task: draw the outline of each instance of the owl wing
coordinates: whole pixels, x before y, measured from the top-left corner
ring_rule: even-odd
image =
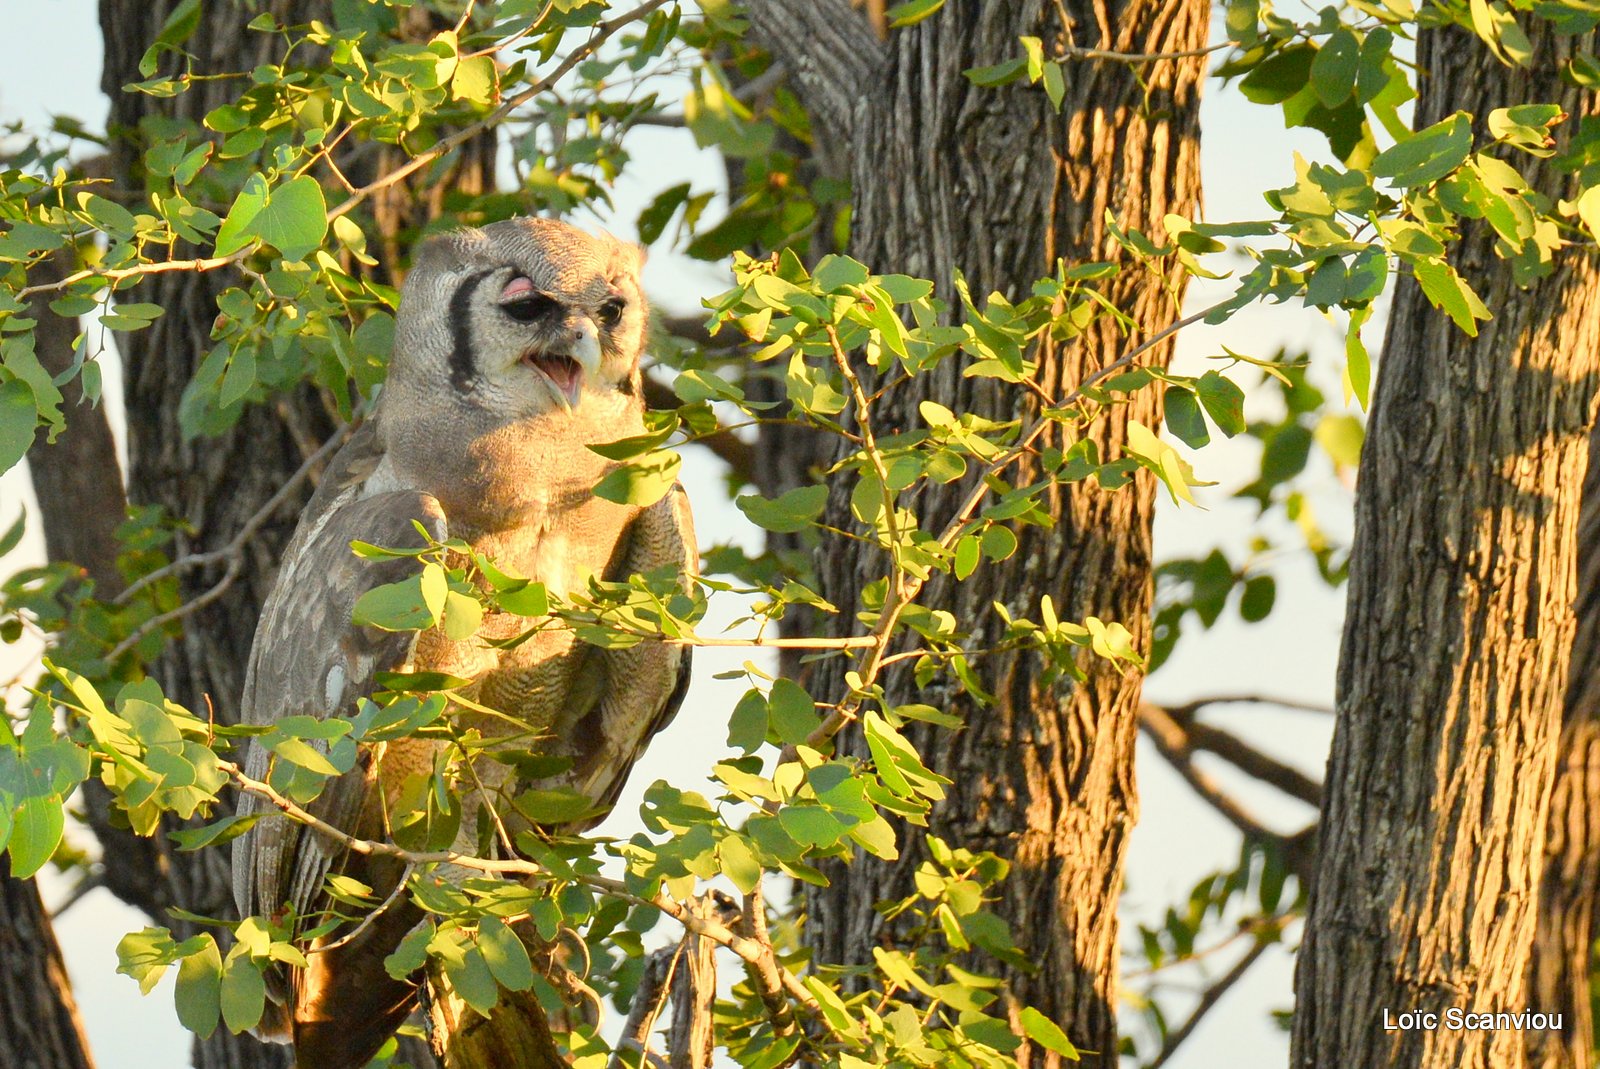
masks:
[[[612,807],[632,768],[651,739],[673,719],[687,691],[690,677],[690,647],[660,642],[644,642],[625,649],[598,650],[606,682],[596,707],[577,725],[565,748],[575,764],[563,777],[564,784],[594,800],[603,810]],[[671,567],[678,569],[685,590],[698,572],[699,556],[687,494],[677,484],[665,497],[639,514],[626,532],[627,550],[619,574],[625,576]]]
[[[383,455],[369,423],[337,455],[290,544],[255,635],[241,709],[243,723],[269,727],[292,715],[309,715],[320,719],[353,715],[357,699],[372,694],[377,672],[399,670],[411,659],[416,634],[354,625],[351,612],[360,596],[375,587],[407,578],[417,567],[412,559],[364,560],[350,551],[353,539],[398,549],[424,546],[418,523],[437,541],[446,537],[445,517],[436,499],[418,491],[396,491],[364,495],[364,483]],[[234,844],[234,897],[242,916],[277,913],[287,903],[301,916],[319,907],[322,881],[343,850],[279,812],[265,815]],[[354,833],[376,768],[366,753],[352,770],[328,781],[307,810],[333,826]],[[267,778],[269,753],[251,740],[244,763],[246,774],[259,781]],[[245,793],[238,804],[241,814],[272,808],[270,802]]]

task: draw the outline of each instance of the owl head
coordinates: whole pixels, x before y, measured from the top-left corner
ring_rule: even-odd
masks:
[[[414,398],[447,389],[468,405],[509,420],[556,412],[581,413],[586,399],[610,391],[638,392],[638,365],[648,318],[639,278],[643,250],[603,232],[596,235],[556,220],[526,217],[443,234],[425,241],[403,286],[388,385]]]

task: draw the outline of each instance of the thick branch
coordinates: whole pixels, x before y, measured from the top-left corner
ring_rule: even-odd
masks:
[[[1146,703],[1140,706],[1140,724],[1159,751],[1197,794],[1248,838],[1276,844],[1281,848],[1287,869],[1305,881],[1312,871],[1314,825],[1296,834],[1287,836],[1272,830],[1264,825],[1195,765],[1193,758],[1197,748],[1186,726],[1173,719],[1164,709]]]
[[[1146,703],[1140,710],[1141,727],[1154,738],[1166,728],[1162,716],[1179,727],[1186,737],[1184,742],[1191,750],[1208,752],[1226,761],[1242,771],[1313,807],[1320,806],[1321,788],[1318,782],[1296,769],[1260,752],[1229,732],[1199,721],[1190,707],[1162,709]]]
[[[670,983],[676,960],[682,948],[680,943],[657,950],[650,955],[630,1005],[629,1012],[608,1064],[608,1069],[626,1069],[625,1052],[636,1051],[640,1054],[639,1068],[658,1065],[660,1060],[650,1049],[649,1037],[670,993]]]

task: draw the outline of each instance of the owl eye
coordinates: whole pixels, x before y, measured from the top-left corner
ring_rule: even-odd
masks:
[[[510,318],[520,323],[530,323],[544,318],[559,309],[558,302],[549,296],[539,292],[527,278],[519,277],[513,279],[502,291],[498,307]]]
[[[603,303],[598,310],[597,318],[601,325],[608,328],[615,327],[621,320],[627,303],[622,298],[613,298]]]

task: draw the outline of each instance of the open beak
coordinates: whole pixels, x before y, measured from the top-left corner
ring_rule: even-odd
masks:
[[[522,360],[542,376],[556,401],[568,412],[578,407],[582,398],[582,390],[586,378],[599,375],[601,352],[597,327],[589,318],[581,316],[571,322],[572,344],[567,352],[541,352],[525,354]]]

